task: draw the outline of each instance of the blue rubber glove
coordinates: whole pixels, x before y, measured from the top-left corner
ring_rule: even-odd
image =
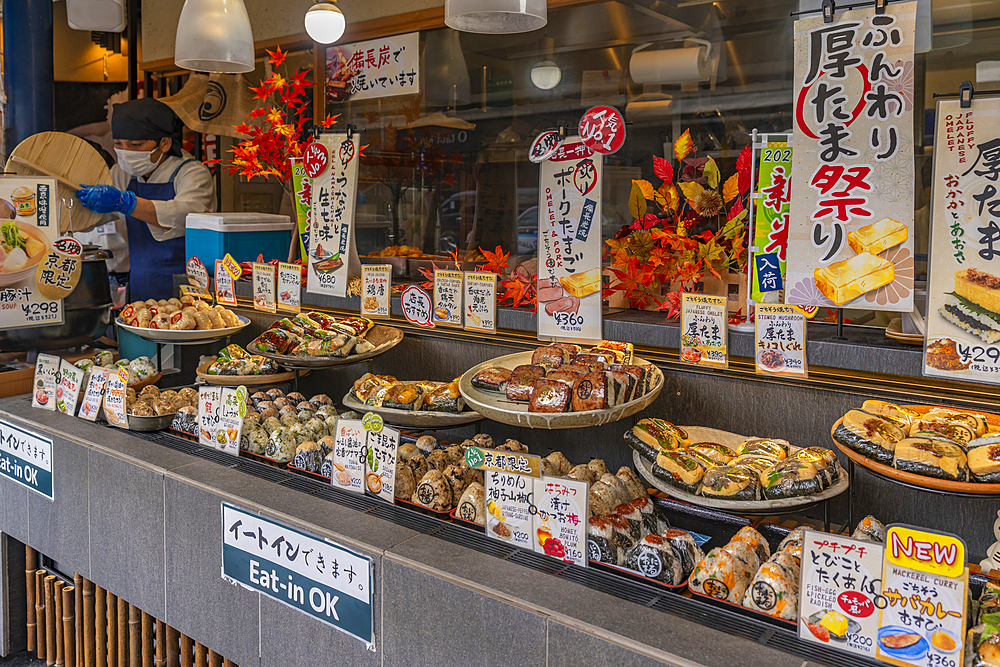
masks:
[[[118,212],[127,215],[131,214],[137,205],[137,195],[130,191],[121,191],[109,185],[85,185],[75,193],[77,197],[85,207],[94,212],[103,214]]]

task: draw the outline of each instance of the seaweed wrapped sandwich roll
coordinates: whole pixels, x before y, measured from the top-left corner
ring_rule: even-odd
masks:
[[[906,438],[896,445],[894,462],[894,466],[899,470],[941,479],[963,482],[968,479],[968,465],[965,450],[960,444],[944,439],[920,438]]]
[[[859,410],[850,410],[840,421],[833,431],[833,438],[839,443],[877,462],[891,466],[897,443],[906,438],[906,432],[894,423]]]
[[[758,500],[759,482],[759,473],[744,467],[732,465],[715,467],[704,474],[699,493],[706,497],[730,500]]]

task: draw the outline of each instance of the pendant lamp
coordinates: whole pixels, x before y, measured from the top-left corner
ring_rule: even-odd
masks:
[[[342,37],[346,28],[346,19],[342,12],[332,1],[326,0],[317,1],[306,13],[304,21],[306,32],[313,41],[323,44],[332,44]]]
[[[547,0],[445,0],[445,24],[453,29],[466,32],[495,34],[528,32],[544,27],[547,22]]]
[[[175,64],[182,68],[199,71],[227,73],[239,73],[253,71],[255,54],[253,37],[250,22],[243,0],[185,0],[178,23],[175,45]]]

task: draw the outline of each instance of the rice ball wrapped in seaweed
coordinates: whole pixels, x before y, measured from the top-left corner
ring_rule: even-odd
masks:
[[[704,558],[704,553],[695,541],[693,537],[686,531],[674,528],[668,528],[662,532],[661,536],[667,541],[677,554],[681,564],[683,579],[690,576],[698,562]]]
[[[335,440],[334,436],[327,435],[317,440],[324,458],[329,454],[334,451],[335,444]]]
[[[646,577],[660,581],[668,585],[680,585],[684,580],[683,571],[680,558],[671,545],[666,539],[658,535],[647,535],[640,540],[625,554],[623,566],[627,568],[638,572]]]
[[[261,391],[257,391],[248,398],[254,403],[255,407],[259,405],[259,403],[266,401],[271,401],[271,398],[265,392]]]
[[[742,539],[747,541],[753,548],[758,558],[760,563],[766,561],[771,555],[770,545],[761,533],[752,527],[746,526],[741,528],[733,539]]]
[[[481,525],[485,525],[485,493],[483,485],[478,482],[471,482],[462,494],[457,505],[456,516],[466,521]]]
[[[284,426],[276,415],[274,416],[269,416],[265,417],[265,413],[261,413],[261,417],[263,420],[261,423],[263,428],[267,431],[269,435],[274,432],[277,428]]]
[[[171,425],[172,429],[191,435],[198,436],[200,431],[198,417],[198,409],[189,406],[180,408],[176,413]]]
[[[436,469],[442,471],[449,465],[451,465],[451,459],[444,449],[434,449],[426,458],[427,465],[429,469]]]
[[[324,405],[332,407],[334,406],[334,402],[328,395],[324,394],[317,394],[309,399],[310,402],[318,406],[322,406]]]
[[[884,543],[886,536],[886,529],[883,523],[873,516],[869,514],[859,522],[852,534],[851,538],[879,543]]]
[[[311,419],[315,418],[315,412],[306,410],[299,410],[295,413],[297,421],[304,423]]]
[[[647,527],[647,532],[651,534],[660,534],[671,527],[669,521],[660,513],[656,509],[651,500],[647,497],[637,497],[628,504],[640,512]]]
[[[906,432],[895,423],[860,410],[850,410],[834,428],[832,435],[837,442],[877,462],[891,466],[897,443],[906,438]]]
[[[285,399],[296,405],[306,400],[305,396],[299,392],[291,392],[285,395]]]
[[[617,538],[613,527],[610,518],[606,516],[595,516],[588,519],[587,555],[590,560],[612,565],[620,566],[624,560],[624,553]]]
[[[580,464],[570,469],[566,476],[566,477],[580,481],[585,481],[592,486],[596,481],[596,477],[591,469],[586,465]]]
[[[282,426],[289,427],[300,423],[298,418],[293,408],[283,408],[281,413],[279,416],[279,420]]]
[[[731,602],[737,605],[741,603],[753,574],[748,571],[745,563],[730,553],[718,547],[710,551],[695,567],[689,578],[689,587],[692,591]]]
[[[761,567],[754,576],[745,594],[742,602],[743,606],[769,615],[788,620],[796,619],[798,615],[797,599],[798,595],[798,588],[797,581],[787,569],[773,560],[768,560]]]
[[[327,428],[325,422],[319,418],[313,417],[313,418],[306,420],[303,425],[307,429],[312,433],[314,439],[318,441],[322,438],[331,435]]]
[[[309,429],[307,429],[302,423],[295,423],[287,429],[289,435],[294,438],[296,446],[307,441],[312,440],[312,435]]]
[[[552,470],[551,475],[556,476],[564,476],[569,473],[573,466],[561,451],[555,451],[543,458],[543,463],[547,463],[550,470]]]
[[[634,543],[649,533],[646,523],[641,513],[638,509],[632,507],[630,503],[621,503],[613,509],[613,514],[625,520],[628,524],[630,528],[630,537]]]
[[[323,477],[331,478],[337,469],[335,466],[335,455],[332,450],[325,455],[321,468],[320,473]]]
[[[594,473],[598,479],[610,473],[604,460],[599,458],[595,458],[590,460],[587,465]]]
[[[300,443],[296,448],[295,454],[293,458],[293,465],[297,468],[311,472],[316,473],[320,472],[323,460],[322,450],[317,442],[311,440]]]
[[[412,456],[407,462],[413,473],[416,480],[422,479],[429,469],[426,458],[423,454],[418,454]]]
[[[451,486],[440,469],[429,469],[417,485],[411,498],[412,502],[436,511],[446,511],[452,508],[452,499]]]
[[[799,542],[803,541],[805,528],[804,526],[798,526],[790,531],[781,541],[778,546],[777,551],[784,551],[786,547],[789,543],[797,541]]]

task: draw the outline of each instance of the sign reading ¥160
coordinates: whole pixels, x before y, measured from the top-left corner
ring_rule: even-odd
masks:
[[[222,577],[247,589],[264,594],[363,641],[371,648],[374,644],[372,588],[372,560],[367,557],[259,515],[222,503]]]
[[[0,419],[0,474],[52,500],[53,496],[52,441]]]

